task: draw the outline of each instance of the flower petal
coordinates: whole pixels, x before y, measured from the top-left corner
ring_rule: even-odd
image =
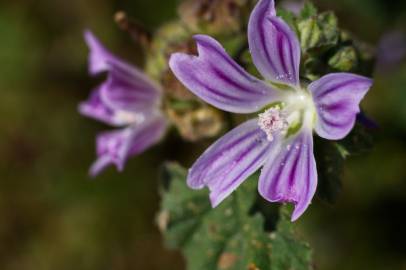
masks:
[[[273,0],[260,0],[251,15],[248,27],[248,38],[250,50],[254,63],[260,72],[266,79],[295,86],[299,84],[300,45],[296,35],[284,21],[280,18],[276,17],[276,13]]]
[[[342,139],[350,132],[354,125],[356,120],[356,116],[360,111],[359,104],[362,99],[370,88],[372,84],[372,80],[363,76],[347,73],[334,73],[325,76],[309,85],[309,89],[312,93],[315,104],[317,108],[318,115],[315,129],[318,135],[326,139],[335,140]]]
[[[141,124],[116,131],[101,133],[97,138],[97,151],[98,159],[92,166],[90,170],[90,175],[95,176],[97,175],[109,165],[114,164],[120,172],[122,171],[128,158],[141,153],[159,141],[163,136],[167,126],[166,121],[162,116],[156,116]]]
[[[108,71],[109,73],[107,81],[101,86],[101,97],[107,106],[114,110],[137,111],[145,111],[158,106],[161,98],[161,89],[156,83],[151,80],[140,70],[110,53],[90,31],[85,31],[85,39],[90,49],[89,60],[89,69],[91,74],[96,74],[101,72]]]
[[[265,134],[259,127],[257,123],[257,118],[246,122],[229,132],[207,149],[191,168],[188,175],[187,182],[190,187],[196,189],[200,189],[206,186],[210,189],[210,197],[213,208],[220,203],[240,185],[245,179],[256,171],[265,161],[271,149],[273,144],[268,141]]]
[[[260,195],[270,202],[286,202],[293,203],[295,207],[292,217],[292,221],[297,220],[303,213],[311,202],[316,190],[317,182],[317,173],[315,159],[313,153],[313,140],[311,130],[304,130],[294,137],[274,148],[261,173],[258,187]]]
[[[105,87],[105,84],[100,87],[94,90],[87,101],[80,103],[78,108],[80,113],[85,116],[95,119],[110,125],[118,127],[129,125],[142,122],[145,118],[150,116],[156,108],[153,107],[144,109],[139,112],[120,110],[112,109],[111,106],[106,105],[106,103],[101,97],[103,87]]]
[[[78,108],[80,113],[85,116],[101,121],[108,124],[116,126],[116,125],[120,125],[123,123],[118,122],[116,118],[115,119],[115,114],[113,110],[112,110],[103,103],[100,97],[100,88],[96,88],[91,94],[88,100],[80,103]]]
[[[178,79],[192,92],[208,103],[220,109],[231,112],[238,113],[251,113],[259,110],[265,105],[272,102],[278,94],[278,93],[263,82],[250,75],[232,59],[218,42],[209,36],[201,35],[197,35],[193,38],[196,40],[199,56],[193,56],[181,53],[176,53],[171,56],[169,63],[170,67]]]
[[[103,85],[101,89],[101,97],[106,104],[113,109],[118,110],[142,112],[156,109],[159,105],[161,96],[159,87],[143,75],[131,67],[118,62],[110,62],[111,67],[108,78]]]
[[[89,57],[89,73],[92,75],[96,75],[109,69],[109,67],[106,61],[106,60],[111,59],[115,58],[114,57],[102,44],[94,35],[91,31],[87,30],[84,33],[84,37],[87,44],[90,50]]]

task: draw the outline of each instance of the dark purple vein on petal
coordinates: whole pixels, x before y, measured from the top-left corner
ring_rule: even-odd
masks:
[[[218,152],[212,157],[210,157],[210,162],[211,164],[215,164],[218,160],[220,158],[224,155],[225,151],[227,151],[232,148],[236,147],[238,144],[242,143],[248,139],[257,132],[257,130],[253,130],[248,133],[242,137],[240,137],[224,146],[219,150],[215,151]],[[214,172],[210,170],[210,166],[208,166],[204,172],[197,177],[200,182],[205,182],[200,180],[205,180],[202,178],[205,178],[208,173],[212,174],[217,172],[218,171],[214,171]],[[203,160],[206,161],[206,160],[207,159]]]
[[[219,48],[216,47],[202,39],[198,39],[198,44],[203,47],[207,48],[213,51],[220,57],[236,70],[239,74],[245,78],[250,81],[254,81],[243,69],[230,59],[228,57],[224,56],[225,51],[219,51]]]
[[[265,41],[265,32],[264,25],[263,21],[259,21],[257,25],[257,30],[260,34],[260,45],[265,53],[266,59],[267,57],[267,62],[275,74],[279,73],[278,72],[272,61],[271,57],[269,53],[267,44]],[[265,21],[266,19],[270,20],[267,15],[267,9],[265,8],[260,17],[263,17]]]
[[[366,80],[365,80],[357,78],[358,79],[352,79],[347,81],[341,82],[339,82],[335,84],[328,89],[317,95],[318,100],[319,99],[322,98],[332,92],[338,90],[342,90],[338,88],[343,88],[350,85],[354,83],[360,83],[368,81]],[[327,80],[327,82],[319,86],[318,85],[318,89],[322,89],[323,86],[329,82]]]
[[[225,188],[224,186],[221,190],[221,193],[230,188],[237,179],[238,179],[245,173],[256,163],[265,156],[265,155],[268,151],[268,146],[247,166],[244,170],[229,182]],[[240,158],[242,159],[249,151],[249,150],[245,152],[243,157]],[[251,148],[252,145],[251,144],[249,148]]]
[[[203,82],[201,81],[196,77],[192,75],[190,75],[191,79],[193,80],[202,87],[207,89],[208,90],[213,94],[221,97],[225,99],[229,99],[233,100],[237,102],[243,102],[246,100],[238,98],[234,96],[228,95],[217,90],[211,87],[210,87]],[[201,91],[198,92],[202,93]]]
[[[255,94],[259,95],[258,91],[257,91],[246,86],[241,84],[238,82],[229,78],[224,72],[211,65],[211,67],[216,75],[225,82],[233,86],[239,90]]]

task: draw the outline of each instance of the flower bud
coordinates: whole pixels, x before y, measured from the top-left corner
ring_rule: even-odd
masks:
[[[335,45],[338,41],[339,37],[339,33],[337,25],[337,19],[335,15],[331,12],[325,12],[318,15],[302,20],[298,22],[298,29],[300,33],[300,40],[302,48],[304,51],[319,49],[326,49],[330,48]]]
[[[172,53],[178,52],[182,52],[190,54],[197,54],[195,43],[189,30],[185,28],[184,24],[179,22],[173,22],[162,27],[156,34],[151,46],[147,60],[146,71],[161,84],[164,92],[164,102],[165,106],[164,110],[171,122],[178,130],[183,139],[190,141],[195,141],[203,138],[207,138],[217,136],[224,129],[224,114],[216,109],[208,106],[203,103],[180,83],[169,68],[167,63]]]
[[[149,46],[152,37],[150,32],[149,32],[141,25],[132,19],[128,17],[126,13],[123,11],[119,11],[114,14],[114,19],[119,28],[124,31],[128,33],[134,41],[138,43],[145,48]]]
[[[190,109],[185,111],[167,108],[167,113],[169,117],[173,124],[177,127],[180,134],[183,138],[189,141],[196,141],[201,139],[213,137],[219,135],[224,129],[224,117],[223,113],[214,108],[205,105],[194,109]]]
[[[347,46],[341,48],[329,59],[328,64],[333,68],[340,71],[350,71],[355,69],[358,63],[357,53],[356,53],[355,49],[351,46]]]
[[[244,21],[245,23],[252,5],[252,0],[185,0],[180,6],[178,12],[183,22],[189,27],[192,32],[197,32],[211,34],[231,34],[240,30],[244,27]]]

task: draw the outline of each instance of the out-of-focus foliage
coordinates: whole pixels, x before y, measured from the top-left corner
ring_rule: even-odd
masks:
[[[102,269],[162,269],[162,265],[167,265],[166,269],[179,269],[182,265],[181,256],[164,250],[158,231],[153,223],[154,214],[158,206],[156,176],[150,164],[159,163],[165,148],[157,148],[140,159],[134,160],[124,174],[117,174],[113,169],[92,182],[86,173],[95,156],[95,133],[109,128],[83,118],[77,112],[78,102],[85,99],[91,90],[98,82],[89,80],[86,68],[87,50],[82,37],[83,30],[89,27],[121,55],[141,63],[137,47],[132,44],[129,38],[117,30],[112,18],[116,8],[127,8],[156,23],[168,17],[167,13],[176,13],[173,2],[169,1],[163,6],[161,1],[149,1],[148,6],[162,7],[160,18],[152,18],[151,13],[140,11],[145,2],[128,3],[109,1],[28,1],[0,1],[0,33],[2,37],[0,44],[0,214],[0,268],[5,270]],[[143,259],[159,254],[159,261]]]
[[[194,270],[213,269],[226,270],[267,269],[280,270],[291,269],[302,270],[311,269],[311,253],[308,245],[299,241],[295,235],[294,224],[290,222],[290,213],[283,206],[277,230],[271,233],[264,231],[264,217],[258,213],[251,215],[250,211],[253,207],[257,195],[256,187],[258,175],[252,176],[238,189],[216,209],[211,209],[207,190],[191,191],[186,184],[186,170],[176,164],[168,164],[163,169],[162,180],[164,184],[162,191],[161,211],[158,216],[157,220],[162,232],[169,247],[181,249],[187,260],[187,269]]]

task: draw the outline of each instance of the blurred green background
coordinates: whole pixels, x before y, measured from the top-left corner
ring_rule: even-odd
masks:
[[[201,149],[189,152],[191,146],[173,138],[139,157],[130,160],[124,173],[119,174],[112,168],[93,181],[88,178],[87,170],[94,158],[94,137],[97,132],[109,128],[94,121],[81,117],[77,112],[77,104],[86,98],[97,81],[88,78],[86,67],[87,50],[82,39],[83,28],[90,28],[115,52],[137,64],[142,64],[140,49],[134,44],[126,33],[120,32],[113,21],[114,11],[123,10],[153,30],[163,22],[176,15],[175,0],[69,0],[1,0],[0,6],[0,268],[4,270],[105,269],[123,270],[128,269],[184,269],[184,261],[179,253],[165,249],[154,221],[159,202],[157,168],[165,159],[180,159],[187,167]],[[406,209],[406,65],[404,61],[391,66],[384,66],[375,76],[376,83],[363,103],[365,111],[380,124],[380,129],[374,132],[375,146],[370,153],[352,158],[346,162],[343,191],[335,205],[328,205],[317,199],[298,223],[300,233],[314,248],[316,269],[406,269],[406,223],[403,219]],[[319,0],[315,3],[321,10],[332,9],[336,11],[341,26],[352,31],[361,39],[376,45],[384,34],[397,29],[406,31],[406,4],[404,0]]]

